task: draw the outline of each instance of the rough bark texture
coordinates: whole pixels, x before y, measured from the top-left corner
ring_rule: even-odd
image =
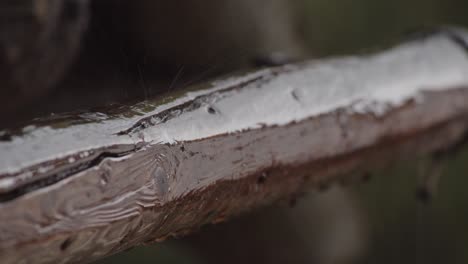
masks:
[[[150,101],[127,107],[115,107],[102,112],[80,113],[44,118],[21,128],[1,132],[0,151],[0,257],[3,263],[56,263],[87,262],[134,246],[188,233],[204,224],[218,222],[247,210],[292,196],[309,188],[323,188],[337,180],[346,181],[353,175],[362,175],[370,169],[387,165],[398,160],[447,150],[465,141],[468,130],[468,57],[459,40],[467,40],[465,33],[457,32],[457,40],[444,34],[405,44],[378,55],[311,62],[264,70],[210,85],[182,95],[168,95],[161,100]]]

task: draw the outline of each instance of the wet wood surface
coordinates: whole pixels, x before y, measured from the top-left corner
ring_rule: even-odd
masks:
[[[418,156],[444,152],[464,142],[468,132],[468,57],[466,51],[467,35],[461,29],[408,42],[373,55],[319,60],[265,69],[210,83],[129,106],[112,106],[101,111],[73,113],[36,119],[25,125],[0,132],[0,258],[3,263],[65,263],[88,262],[142,244],[163,240],[168,237],[184,235],[204,224],[216,223],[245,211],[289,197],[312,188],[322,189],[335,182],[351,179],[352,175],[365,175],[369,170]]]

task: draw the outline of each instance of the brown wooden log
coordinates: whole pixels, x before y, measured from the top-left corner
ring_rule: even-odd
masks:
[[[242,212],[291,196],[308,188],[322,188],[339,179],[416,156],[447,151],[463,142],[468,132],[468,57],[466,51],[468,35],[459,29],[406,43],[374,55],[313,61],[263,70],[210,84],[130,106],[114,106],[103,111],[75,113],[38,119],[21,128],[0,132],[0,258],[3,263],[57,263],[88,262],[134,246],[188,233],[204,224],[215,223]]]

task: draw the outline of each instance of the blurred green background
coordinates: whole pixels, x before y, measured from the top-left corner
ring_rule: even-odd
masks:
[[[350,53],[379,46],[388,41],[393,41],[403,34],[423,28],[439,25],[468,25],[468,1],[464,0],[396,0],[390,1],[374,0],[301,0],[300,10],[304,11],[301,31],[306,38],[309,46],[319,56]]]
[[[468,184],[468,151],[464,151],[448,162],[439,183],[439,189],[432,203],[425,205],[414,198],[421,165],[429,171],[438,165],[426,160],[412,161],[374,176],[369,183],[348,187],[344,190],[358,209],[363,221],[362,244],[358,254],[350,258],[325,260],[320,263],[468,263],[468,193],[465,189]],[[243,263],[310,263],[317,259],[315,250],[326,251],[318,238],[320,231],[327,230],[327,225],[316,226],[313,219],[320,219],[316,212],[307,212],[316,208],[313,200],[320,200],[320,194],[312,194],[298,201],[298,205],[293,208],[281,205],[259,211],[214,227],[206,227],[200,233],[190,237],[166,242],[152,246],[141,247],[101,260],[98,264],[117,263]],[[406,1],[402,0],[386,1],[364,0],[302,0],[299,10],[303,12],[300,30],[306,38],[307,44],[317,56],[325,56],[354,53],[383,45],[398,38],[407,32],[442,24],[468,26],[468,1],[420,0]],[[319,208],[318,214],[325,209]],[[213,252],[210,257],[207,252]]]

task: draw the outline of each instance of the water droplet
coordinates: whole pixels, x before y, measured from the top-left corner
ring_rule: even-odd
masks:
[[[151,126],[147,123],[149,122],[144,121],[142,122],[141,121],[141,126],[144,130],[145,129],[149,127]]]
[[[68,238],[61,243],[60,248],[61,251],[64,251],[70,247],[73,241],[74,240],[70,237]]]
[[[207,109],[208,113],[211,114],[216,114],[216,110],[212,107],[210,105]]]
[[[267,174],[268,173],[264,172],[258,177],[257,182],[258,184],[262,184],[266,182],[265,181],[267,180]]]
[[[432,159],[428,161],[423,161],[421,162],[418,174],[419,181],[419,185],[416,191],[416,198],[421,202],[425,204],[430,203],[438,191],[438,187],[440,179],[444,171],[444,158],[440,159]]]
[[[164,241],[168,239],[167,238],[170,236],[168,235],[166,236],[165,236],[158,238],[155,239],[155,242],[159,243]]]
[[[169,182],[169,176],[162,167],[157,167],[153,173],[154,180],[155,184],[155,190],[157,191],[158,195],[163,196],[169,191],[170,191]]]
[[[108,181],[109,181],[107,177],[105,177],[107,176],[103,174],[102,176],[101,174],[100,183],[100,184],[104,186],[107,185]]]
[[[291,93],[290,93],[292,97],[295,101],[300,102],[300,99],[298,91],[294,90],[292,90]]]

